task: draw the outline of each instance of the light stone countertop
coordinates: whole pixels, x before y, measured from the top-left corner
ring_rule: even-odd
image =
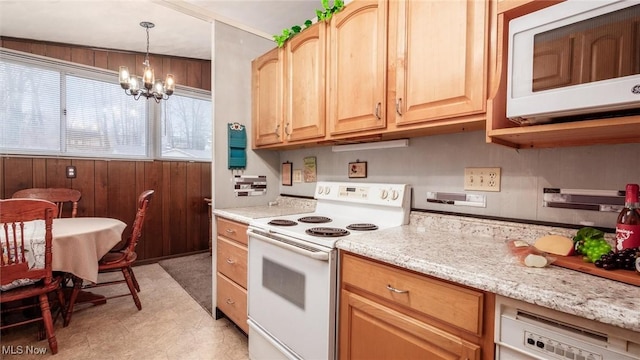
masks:
[[[336,245],[340,249],[431,276],[586,318],[640,332],[640,287],[626,284],[554,266],[543,268],[528,268],[520,264],[508,251],[506,244],[507,239],[520,239],[531,242],[543,235],[554,234],[572,237],[576,230],[571,229],[417,212],[412,212],[409,225],[386,229],[362,236],[352,236],[339,240]],[[215,209],[213,214],[248,224],[252,219],[308,212],[313,212],[315,204],[312,200],[279,198],[277,206],[262,206],[222,209]]]
[[[276,199],[277,205],[268,206],[268,205],[261,206],[241,207],[222,209],[214,209],[213,212],[214,215],[237,221],[242,223],[247,224],[253,219],[259,218],[281,216],[303,213],[309,213],[315,211],[315,200],[311,200],[285,197],[279,197]]]
[[[517,238],[530,242],[540,236],[552,233],[563,235],[573,234],[576,230],[473,219],[460,221],[455,217],[430,214],[416,215],[412,214],[409,225],[382,230],[366,236],[351,236],[337,242],[337,248],[424,274],[582,317],[640,332],[640,287],[627,284],[554,266],[543,268],[529,268],[522,265],[510,254],[506,245],[506,240]]]

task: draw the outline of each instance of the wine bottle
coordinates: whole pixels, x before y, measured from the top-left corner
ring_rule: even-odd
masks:
[[[625,206],[621,211],[617,219],[616,228],[616,238],[615,251],[621,251],[628,248],[635,248],[640,247],[640,201],[638,197],[639,191],[639,184],[627,184],[625,191]]]

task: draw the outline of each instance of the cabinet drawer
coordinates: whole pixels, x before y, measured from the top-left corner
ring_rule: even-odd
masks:
[[[389,266],[356,257],[343,253],[342,260],[342,285],[352,286],[374,294],[394,303],[420,312],[426,315],[477,335],[482,335],[482,321],[483,293],[460,287],[435,279],[405,271]]]
[[[247,229],[247,225],[223,218],[218,217],[216,221],[217,221],[217,231],[218,235],[228,238],[246,245],[248,244],[247,235],[246,233]]]
[[[217,271],[221,273],[241,286],[246,289],[247,285],[247,247],[237,243],[218,237],[217,240]]]
[[[222,274],[218,273],[217,276],[217,307],[220,310],[246,333],[248,333],[247,314],[247,294],[246,290],[242,288]]]

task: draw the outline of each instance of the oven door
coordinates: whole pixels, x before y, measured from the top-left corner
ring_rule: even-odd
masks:
[[[249,243],[248,280],[248,312],[250,329],[249,344],[249,352],[252,359],[274,359],[274,352],[281,352],[282,358],[325,359],[335,359],[336,277],[336,250],[314,248],[304,243],[300,245],[293,239],[265,233],[250,227],[248,234]]]

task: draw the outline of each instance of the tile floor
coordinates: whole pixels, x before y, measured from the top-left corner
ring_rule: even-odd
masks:
[[[35,325],[16,328],[3,335],[1,341],[3,350],[0,354],[0,359],[41,359],[50,357],[59,360],[119,360],[128,359],[173,360],[182,359],[195,360],[202,359],[231,360],[248,359],[247,337],[226,319],[216,320],[205,310],[167,273],[157,263],[133,268],[142,290],[139,294],[143,309],[138,311],[131,297],[111,299],[103,306],[79,307],[74,313],[70,325],[63,329],[61,318],[54,324],[59,351],[55,356],[51,357],[47,340],[37,341],[37,329]],[[97,293],[102,293],[127,291],[126,285],[116,285],[92,290]],[[46,350],[47,354],[8,354],[7,349],[26,351],[29,347]]]

